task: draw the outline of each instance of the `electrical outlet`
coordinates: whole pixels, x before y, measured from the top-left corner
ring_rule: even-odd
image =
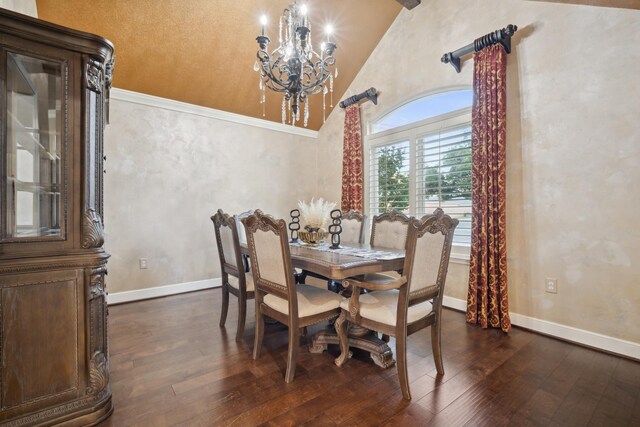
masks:
[[[140,258],[139,261],[139,268],[142,269],[148,269],[148,260],[145,258]]]
[[[551,278],[546,278],[545,281],[545,291],[549,293],[557,293],[557,279]]]

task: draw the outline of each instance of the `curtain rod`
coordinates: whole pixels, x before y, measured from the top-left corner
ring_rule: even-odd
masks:
[[[511,50],[511,37],[518,29],[516,25],[511,24],[504,28],[487,34],[474,40],[474,42],[467,45],[452,52],[445,53],[441,59],[442,63],[451,63],[459,74],[461,67],[460,57],[472,52],[481,50],[489,46],[500,43],[508,54]]]
[[[347,98],[339,103],[339,106],[344,109],[346,107],[356,103],[365,98],[369,99],[377,106],[377,91],[373,86],[365,91],[359,94]]]

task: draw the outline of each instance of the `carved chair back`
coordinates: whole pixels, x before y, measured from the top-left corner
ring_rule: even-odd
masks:
[[[448,268],[453,236],[458,221],[445,214],[442,209],[437,208],[432,215],[426,215],[421,220],[413,219],[408,227],[405,261],[403,270],[407,278],[408,284],[407,288],[409,305],[416,304],[433,298],[437,298],[436,305],[441,302]]]
[[[238,231],[239,240],[241,244],[246,244],[247,242],[246,232],[243,224],[242,223],[242,219],[246,218],[254,213],[254,210],[250,210],[243,212],[236,215],[234,217],[236,221],[236,227]]]
[[[354,210],[343,213],[341,227],[342,225],[342,232],[340,236],[341,242],[348,243],[364,243],[364,234],[366,219],[366,215]]]
[[[298,313],[296,288],[289,247],[287,224],[283,219],[276,219],[269,215],[263,214],[259,209],[252,214],[242,220],[246,230],[248,247],[252,265],[252,270],[256,292],[262,294],[269,293],[288,300],[290,317],[297,317]]]
[[[246,231],[244,226],[241,220],[253,214],[255,210],[249,210],[244,212],[243,212],[234,216],[236,222],[236,226],[238,233],[239,241],[241,245],[246,245],[247,243]],[[249,273],[250,269],[250,261],[248,255],[242,255],[242,259],[244,266],[244,271]]]
[[[244,267],[242,260],[238,235],[237,224],[235,218],[225,213],[220,209],[211,218],[214,225],[222,275],[224,280],[226,274],[230,274],[238,278],[242,286],[245,282]]]
[[[395,249],[405,249],[407,236],[408,227],[411,220],[408,216],[396,211],[391,211],[372,217],[372,229],[370,242],[372,246],[380,246]]]

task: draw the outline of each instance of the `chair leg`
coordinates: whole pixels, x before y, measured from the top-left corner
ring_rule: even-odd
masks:
[[[407,400],[411,400],[411,395],[409,385],[407,368],[406,347],[407,336],[406,329],[403,328],[403,330],[397,331],[396,340],[396,357],[398,376],[403,398]]]
[[[431,332],[432,350],[437,371],[438,375],[444,375],[444,370],[442,357],[441,346],[441,336],[440,319],[437,319],[435,323],[431,327]]]
[[[341,353],[335,360],[335,364],[340,367],[343,365],[350,356],[349,345],[348,331],[347,330],[348,323],[346,319],[347,316],[345,311],[341,311],[340,315],[337,319],[335,323],[335,328],[339,338],[339,342]]]
[[[288,358],[285,378],[285,382],[289,383],[293,381],[295,373],[297,356],[299,345],[299,329],[290,325],[288,329],[289,331]]]
[[[294,277],[297,285],[298,284],[305,284],[306,279],[307,275],[307,271],[303,270],[299,273],[296,273],[294,269]]]
[[[222,288],[221,286],[222,294],[222,305],[221,310],[220,327],[224,327],[226,320],[228,311],[229,299],[229,292],[226,286],[227,285],[223,283]]]
[[[260,355],[263,338],[264,332],[264,317],[260,307],[261,303],[256,299],[256,318],[255,333],[253,355],[253,360],[257,359]]]
[[[246,315],[246,296],[240,295],[238,298],[238,323],[236,337],[237,342],[242,339],[244,332],[245,323]]]

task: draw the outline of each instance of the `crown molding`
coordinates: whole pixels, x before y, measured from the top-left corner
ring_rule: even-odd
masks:
[[[187,103],[145,94],[117,88],[111,88],[110,95],[111,99],[179,112],[209,118],[220,120],[276,131],[304,137],[318,139],[318,131],[316,131],[261,119],[251,117]]]

